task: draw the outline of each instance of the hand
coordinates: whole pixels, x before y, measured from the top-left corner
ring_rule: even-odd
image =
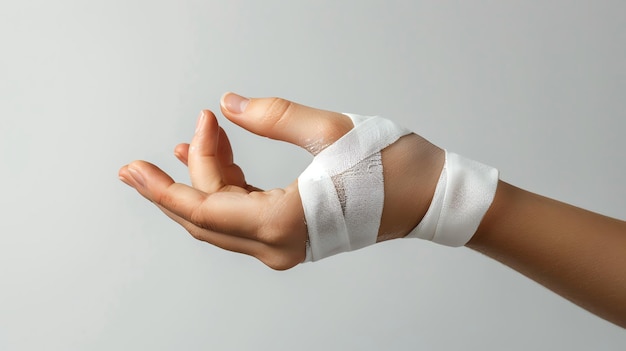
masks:
[[[177,183],[159,168],[145,161],[135,161],[119,170],[120,179],[137,190],[143,196],[154,203],[167,215],[185,228],[196,238],[225,249],[254,256],[273,269],[289,269],[304,260],[307,230],[296,181],[283,189],[263,191],[246,183],[243,172],[233,161],[232,149],[224,130],[219,126],[213,112],[203,111],[199,117],[195,134],[190,144],[179,144],[174,153],[189,169],[192,186]],[[428,208],[443,162],[443,151],[417,135],[411,134],[400,139],[383,151],[385,186],[385,205],[379,230],[379,241],[404,236],[418,223]],[[248,99],[232,94],[226,94],[221,101],[221,112],[231,121],[256,134],[298,145],[315,155],[337,140],[352,128],[352,122],[346,115],[315,109],[277,98]]]

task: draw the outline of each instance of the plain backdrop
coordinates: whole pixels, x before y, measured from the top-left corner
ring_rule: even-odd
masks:
[[[614,217],[626,219],[626,163],[623,153],[626,148],[626,1],[244,1],[156,0],[58,1],[1,0],[0,11],[0,350],[626,350],[626,332],[578,307],[506,267],[465,248],[451,249],[416,240],[397,240],[277,273],[252,258],[224,251],[195,240],[117,178],[117,169],[136,158],[155,162],[181,182],[188,182],[185,167],[173,157],[173,146],[191,139],[197,114],[203,107],[218,111],[220,94],[231,90],[247,96],[277,96],[335,111],[383,115],[408,127],[441,146],[499,168],[503,179],[515,185]],[[263,188],[281,187],[294,180],[312,158],[305,151],[242,131],[219,116],[230,135],[237,163],[246,171],[249,182]]]

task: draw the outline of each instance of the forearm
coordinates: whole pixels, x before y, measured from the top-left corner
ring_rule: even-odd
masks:
[[[494,201],[473,238],[467,246],[491,257],[507,265],[588,310],[623,327],[626,327],[626,222],[604,216],[537,195],[500,181]]]

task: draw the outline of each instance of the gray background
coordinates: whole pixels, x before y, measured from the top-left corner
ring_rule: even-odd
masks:
[[[185,169],[172,155],[173,145],[190,139],[199,109],[217,109],[220,95],[229,89],[248,96],[281,96],[309,105],[339,111],[383,115],[402,123],[439,145],[500,168],[503,179],[524,188],[618,218],[626,219],[626,165],[623,157],[626,102],[626,2],[619,1],[160,1],[2,1],[0,5],[0,289],[0,350],[452,350],[626,350],[626,331],[594,316],[513,271],[470,250],[443,248],[416,240],[398,240],[276,273],[252,258],[226,252],[197,241],[116,178],[118,167],[134,159],[152,160],[181,181],[188,181]],[[250,182],[263,188],[282,186],[293,180],[312,158],[302,150],[245,133],[222,119]]]

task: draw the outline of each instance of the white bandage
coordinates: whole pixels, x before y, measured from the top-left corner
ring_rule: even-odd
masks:
[[[432,200],[426,214],[416,228],[405,237],[410,238],[419,238],[454,247],[463,246],[471,239],[492,202],[495,195],[499,174],[497,169],[463,157],[454,153],[446,151],[446,159]]]
[[[316,155],[313,161],[298,178],[298,186],[308,229],[309,241],[307,247],[305,261],[315,261],[342,252],[355,250],[376,243],[382,212],[384,196],[383,169],[380,151],[411,131],[398,126],[389,120],[378,117],[369,117],[347,114],[352,120],[354,128],[338,140]]]
[[[306,249],[306,261],[315,261],[342,252],[355,250],[376,243],[383,208],[384,194],[383,166],[380,151],[411,132],[383,118],[345,114],[353,120],[354,128],[341,138],[318,154],[297,180],[308,230],[309,240]],[[469,240],[476,230],[493,199],[498,180],[498,170],[452,153],[446,152],[446,160],[429,209],[420,223],[407,237],[421,238],[450,246],[462,246]]]

